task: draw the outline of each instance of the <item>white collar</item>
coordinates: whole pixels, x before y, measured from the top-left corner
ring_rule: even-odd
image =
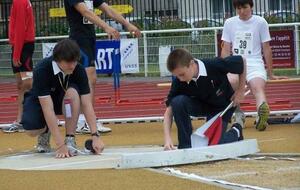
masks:
[[[200,76],[207,76],[207,72],[206,68],[204,64],[201,60],[196,59],[194,60],[197,64],[198,62],[198,74],[197,78],[192,78],[192,80],[196,81],[198,80]]]
[[[61,72],[63,74],[63,78],[65,78],[65,74],[64,73],[59,67],[57,64],[57,62],[53,61],[52,62],[52,66],[54,74],[55,75],[59,74]]]

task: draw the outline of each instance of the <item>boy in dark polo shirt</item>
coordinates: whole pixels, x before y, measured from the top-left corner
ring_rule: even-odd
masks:
[[[231,56],[224,59],[220,58],[197,60],[185,49],[176,49],[168,55],[167,66],[168,70],[176,77],[173,81],[166,103],[167,107],[164,116],[164,128],[165,150],[170,150],[175,148],[171,138],[171,128],[173,115],[177,126],[178,132],[178,148],[191,148],[191,142],[192,126],[190,116],[206,116],[208,120],[221,111],[223,111],[230,103],[232,99],[235,106],[244,98],[245,84],[245,64],[243,58],[240,56]],[[223,132],[219,144],[237,141],[243,139],[241,126],[237,123],[233,124],[232,128],[227,133],[226,131],[228,122],[230,119],[235,108],[231,108],[222,118],[223,122]],[[227,73],[232,73],[239,74],[240,83],[238,89],[234,92],[227,78]]]
[[[30,92],[26,94],[24,101],[24,112],[22,118],[24,128],[30,136],[35,136],[39,135],[37,149],[38,152],[50,152],[50,146],[49,142],[50,138],[50,131],[53,135],[54,141],[57,147],[56,152],[56,157],[61,158],[69,157],[75,155],[77,152],[76,144],[74,135],[80,110],[81,108],[84,114],[91,129],[93,143],[93,147],[98,154],[103,150],[104,146],[102,141],[99,137],[96,127],[96,118],[91,101],[90,91],[88,83],[88,79],[85,70],[82,65],[76,63],[80,57],[80,50],[77,44],[71,40],[67,39],[59,42],[55,47],[53,51],[53,57],[47,58],[38,63],[35,68],[33,74],[33,86]],[[56,115],[60,115],[63,113],[65,117],[66,136],[64,140],[58,127]]]

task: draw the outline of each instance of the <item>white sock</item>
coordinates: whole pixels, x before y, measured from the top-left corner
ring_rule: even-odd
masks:
[[[237,133],[238,139],[240,136],[240,131],[235,127],[231,128],[234,129]]]
[[[86,121],[84,114],[80,114],[79,117],[79,119],[77,120],[82,121]]]

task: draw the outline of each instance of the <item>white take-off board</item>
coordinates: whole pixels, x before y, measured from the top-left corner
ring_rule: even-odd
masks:
[[[86,169],[123,168],[138,168],[151,167],[168,166],[184,164],[195,163],[220,160],[238,157],[256,153],[259,151],[256,139],[251,139],[233,143],[189,149],[181,149],[169,151],[164,151],[163,147],[157,146],[120,147],[116,147],[106,148],[104,152],[100,155],[80,154],[74,157],[65,159],[56,159],[54,152],[45,154],[33,153],[25,153],[7,156],[0,156],[0,169],[25,170],[67,170]]]

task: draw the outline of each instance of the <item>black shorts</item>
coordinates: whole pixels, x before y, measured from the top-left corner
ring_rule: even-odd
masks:
[[[13,73],[26,72],[31,72],[33,68],[33,63],[32,58],[34,50],[34,42],[29,42],[25,43],[22,49],[21,53],[20,62],[22,63],[20,67],[15,67],[13,64],[13,54],[14,48],[12,47],[11,61],[13,72]]]
[[[39,98],[29,92],[28,92],[24,94],[23,111],[22,119],[21,123],[22,123],[25,130],[36,130],[44,128],[46,125],[46,121],[39,100]],[[54,111],[56,115],[62,115],[63,113],[62,109],[64,96],[65,95],[64,91],[59,91],[55,94],[51,95],[52,101],[53,101]],[[74,84],[70,84],[69,86],[73,88],[79,93],[78,85]]]
[[[96,40],[93,38],[83,38],[79,39],[75,39],[80,48],[80,52],[81,56],[80,62],[85,68],[90,67],[95,67],[96,47]]]

